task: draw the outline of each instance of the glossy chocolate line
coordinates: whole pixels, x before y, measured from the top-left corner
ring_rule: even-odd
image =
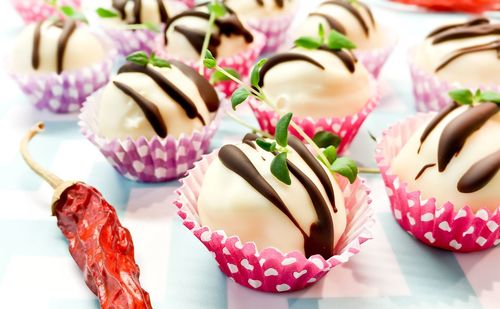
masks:
[[[310,17],[314,17],[314,16],[323,18],[328,24],[330,28],[335,30],[340,33],[345,35],[346,34],[346,30],[345,28],[339,21],[332,17],[326,14],[313,12],[314,13],[309,14]]]
[[[141,73],[146,75],[152,79],[162,90],[183,108],[187,116],[191,119],[198,118],[204,126],[206,124],[204,119],[199,113],[197,108],[194,102],[181,90],[177,87],[161,74],[154,69],[147,66],[138,65],[133,63],[128,63],[119,68],[118,74],[125,73]]]
[[[159,14],[160,16],[161,23],[165,23],[167,22],[169,17],[165,6],[163,0],[157,0]]]
[[[193,48],[193,49],[199,53],[203,47],[205,32],[197,30],[194,30],[186,26],[176,25],[173,30],[184,36],[189,43]],[[217,57],[217,46],[221,44],[218,36],[212,35],[210,39],[208,49],[212,53],[214,57]]]
[[[189,66],[180,61],[174,60],[169,60],[170,63],[182,71],[182,73],[188,77],[193,81],[197,88],[200,95],[208,109],[209,112],[215,112],[219,109],[220,101],[216,91],[212,85],[202,76],[195,70]]]
[[[234,145],[225,145],[219,151],[218,156],[223,165],[241,177],[258,192],[279,209],[282,213],[286,215],[301,232],[304,237],[308,237],[307,236],[275,190],[264,178],[258,171],[244,152]]]
[[[284,6],[284,0],[274,0],[275,3],[279,8],[283,8]],[[257,2],[259,6],[264,6],[264,1],[262,0],[256,0],[256,2]]]
[[[270,69],[274,67],[279,64],[287,62],[296,61],[304,61],[309,63],[323,70],[326,68],[318,62],[310,57],[306,55],[294,53],[281,53],[275,55],[268,59],[268,60],[261,69],[260,74],[260,78],[259,85],[261,88],[264,84],[264,78]]]
[[[492,117],[499,111],[500,107],[494,103],[482,103],[473,107],[454,119],[446,126],[441,135],[438,146],[438,171],[443,172],[454,156],[460,152],[469,136],[479,129]]]
[[[455,29],[456,28],[473,26],[483,24],[488,24],[490,23],[489,19],[483,17],[479,17],[470,20],[464,23],[455,24],[442,26],[436,29],[430,33],[427,37],[428,38],[435,36],[451,29]]]
[[[469,168],[466,173],[462,176],[457,185],[458,191],[464,193],[472,193],[480,190],[483,188],[493,179],[500,169],[500,151],[498,151],[482,159]]]
[[[246,144],[256,150],[257,150],[256,146],[253,142],[257,140],[258,136],[256,134],[252,133],[249,133],[245,135],[242,141],[245,145]]]
[[[335,213],[338,211],[336,205],[335,201],[335,197],[332,184],[329,176],[320,163],[306,147],[302,142],[295,137],[290,136],[288,140],[289,146],[293,148],[317,176],[324,188],[327,196],[330,202]]]
[[[434,45],[449,41],[470,38],[492,35],[500,35],[500,24],[482,24],[474,26],[461,28],[453,28],[449,30],[435,36],[432,43]]]
[[[33,46],[32,51],[32,67],[36,70],[37,70],[40,64],[40,51],[41,31],[42,22],[41,21],[36,24],[34,32]]]
[[[167,37],[166,35],[167,31],[174,22],[182,18],[187,17],[194,17],[207,20],[208,21],[210,17],[210,14],[204,12],[198,11],[186,11],[176,15],[167,22],[165,26],[164,36],[165,44],[166,45],[168,44]]]
[[[74,20],[69,19],[64,22],[64,25],[60,36],[58,40],[57,47],[57,72],[58,74],[62,73],[65,53],[68,42],[71,36],[74,32],[76,28],[76,24]]]
[[[366,4],[362,2],[358,2],[358,4],[364,8],[367,13],[369,17],[373,27],[375,27],[376,26],[375,21],[373,14],[371,10]]]
[[[420,145],[417,152],[419,154],[423,144],[427,138],[430,134],[441,121],[450,113],[454,110],[460,106],[455,102],[449,105],[435,116],[429,123],[422,134],[420,138]]]
[[[141,24],[142,22],[141,14],[142,10],[142,0],[134,0],[134,6],[133,10],[134,18],[134,24]]]
[[[422,168],[418,173],[415,178],[415,180],[417,180],[423,175],[426,170],[435,166],[437,165],[434,163],[432,164],[428,164],[422,167]]]
[[[117,10],[120,14],[122,20],[125,20],[126,18],[125,6],[126,6],[128,0],[113,0],[112,3],[112,7]]]
[[[367,37],[369,36],[369,29],[365,21],[361,15],[358,11],[352,4],[347,1],[343,0],[332,0],[330,1],[324,1],[324,2],[320,4],[320,6],[327,5],[336,5],[342,7],[348,11],[358,22],[363,29],[364,32]]]
[[[165,138],[167,135],[167,129],[164,122],[160,112],[157,106],[152,102],[142,96],[130,87],[124,84],[117,81],[113,81],[114,85],[124,93],[133,99],[138,105],[143,112],[145,116],[158,136]]]
[[[436,72],[440,71],[456,59],[468,54],[477,53],[487,51],[497,51],[497,56],[500,60],[500,39],[489,43],[459,49],[451,53],[451,55],[442,63],[436,68]]]
[[[318,50],[326,51],[333,54],[339,58],[343,63],[345,67],[350,71],[348,72],[354,73],[355,71],[355,65],[357,61],[356,57],[351,51],[347,52],[343,50],[333,50],[325,46],[321,46]]]
[[[246,42],[249,43],[253,42],[253,36],[243,25],[236,15],[231,15],[227,17],[221,18],[215,20],[215,24],[219,29],[220,34],[227,36],[233,35],[239,35],[243,36]]]

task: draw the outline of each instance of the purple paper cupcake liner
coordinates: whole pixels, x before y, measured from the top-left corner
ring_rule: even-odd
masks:
[[[143,51],[149,54],[153,51],[155,44],[155,39],[158,34],[152,31],[148,30],[133,30],[110,28],[103,27],[104,33],[112,39],[121,56],[127,56],[132,53],[139,51]]]
[[[97,147],[114,168],[122,175],[130,180],[144,182],[163,182],[177,178],[185,174],[203,154],[208,152],[211,140],[220,124],[221,112],[219,111],[210,124],[191,134],[183,134],[177,139],[170,135],[165,138],[156,137],[149,139],[142,137],[138,139],[127,138],[122,140],[114,138],[107,138],[98,134],[98,109],[102,92],[101,90],[88,98],[81,111],[79,125],[84,136]]]
[[[397,44],[397,41],[394,42],[385,47],[373,49],[374,50],[357,50],[355,53],[358,58],[363,64],[366,68],[375,78],[379,77],[380,73],[391,54]]]
[[[58,14],[57,10],[45,0],[10,0],[11,3],[22,18],[26,24],[45,20],[47,18]],[[81,0],[60,0],[58,4],[61,6],[70,6],[76,8],[80,8],[81,4]]]

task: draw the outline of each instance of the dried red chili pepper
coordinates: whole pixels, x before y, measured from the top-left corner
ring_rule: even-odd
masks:
[[[102,308],[152,308],[149,295],[141,286],[139,280],[139,268],[134,259],[134,248],[130,232],[120,224],[115,211],[96,189],[81,182],[64,182],[53,174],[47,171],[33,161],[28,151],[28,142],[39,132],[43,131],[44,123],[40,123],[29,131],[21,143],[21,152],[24,159],[31,169],[49,183],[55,190],[51,213],[57,217],[57,223],[69,243],[69,251],[80,268],[83,272],[87,285],[93,293],[97,295]]]

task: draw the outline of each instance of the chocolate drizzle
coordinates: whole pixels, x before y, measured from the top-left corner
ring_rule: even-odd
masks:
[[[34,32],[33,44],[32,55],[32,67],[36,70],[38,69],[40,62],[40,51],[41,31],[42,22],[41,21],[36,24]]]
[[[459,192],[466,193],[472,193],[480,190],[483,188],[493,179],[500,169],[500,151],[498,151],[482,159],[469,168],[467,172],[462,176],[458,183],[457,188]]]
[[[483,24],[487,24],[489,23],[489,19],[483,17],[479,17],[470,20],[464,23],[449,25],[442,26],[436,29],[429,34],[427,38],[430,38],[447,31],[451,29],[463,27],[473,26]]]
[[[344,26],[336,19],[326,14],[314,12],[308,15],[311,17],[315,17],[314,16],[323,18],[328,24],[330,28],[335,30],[340,33],[345,35],[346,34],[346,30]]]
[[[126,20],[127,16],[126,15],[125,6],[126,8],[127,3],[133,1],[133,20],[131,24],[142,24],[142,4],[143,6],[142,0],[112,0],[112,7],[118,11],[120,15],[122,20]],[[160,17],[161,23],[166,23],[169,17],[165,6],[163,0],[157,0],[158,12]]]
[[[433,163],[432,164],[428,164],[422,167],[422,168],[419,172],[415,178],[415,180],[417,180],[423,175],[426,170],[435,166],[437,164]]]
[[[133,12],[134,16],[134,24],[138,24],[142,23],[141,12],[142,14],[142,0],[133,0],[134,2]]]
[[[417,152],[419,154],[423,144],[427,138],[430,134],[441,121],[450,113],[454,110],[460,106],[458,104],[454,102],[437,114],[431,121],[427,126],[421,136],[420,141],[420,145]]]
[[[73,20],[69,19],[65,21],[64,20],[62,31],[57,44],[57,72],[58,74],[62,73],[63,69],[63,65],[66,47],[71,36],[74,32],[76,28],[76,22]]]
[[[324,2],[320,4],[320,6],[327,5],[336,5],[342,7],[350,13],[358,22],[362,28],[364,32],[367,37],[369,36],[369,28],[365,20],[364,20],[362,16],[356,8],[349,2],[345,0],[332,0],[330,1],[324,1]],[[374,23],[374,20],[372,14],[370,10],[367,6],[363,6],[367,11],[372,23]]]
[[[275,55],[268,59],[268,60],[261,69],[260,74],[260,78],[259,85],[261,88],[264,84],[264,78],[270,69],[274,67],[279,64],[288,62],[293,61],[303,61],[308,62],[324,71],[325,67],[318,62],[310,57],[306,55],[294,53],[281,53]]]
[[[468,137],[483,126],[486,122],[498,112],[499,106],[494,103],[483,103],[471,108],[451,121],[444,129],[440,137],[438,148],[438,171],[443,172],[453,157],[459,153],[463,147]]]
[[[487,43],[473,46],[459,49],[451,53],[449,57],[437,67],[435,71],[437,72],[441,70],[449,64],[458,58],[465,55],[475,53],[486,51],[497,51],[497,57],[500,61],[500,39],[497,40],[489,43]]]
[[[321,50],[326,51],[331,53],[338,57],[343,63],[345,67],[350,71],[348,72],[354,73],[355,71],[355,65],[357,61],[356,57],[351,51],[347,52],[343,50],[337,50],[331,49],[326,46],[322,46],[318,49]]]
[[[200,30],[194,30],[187,26],[179,25],[174,26],[174,31],[175,31],[183,35],[193,48],[193,49],[197,51],[201,51],[203,47],[205,32]],[[217,48],[220,44],[220,39],[216,36],[211,36],[208,47],[208,50],[210,50],[214,57],[217,57]]]
[[[130,87],[124,84],[117,81],[113,81],[114,85],[123,92],[134,100],[138,105],[153,128],[157,135],[163,138],[167,137],[167,129],[164,122],[160,112],[157,106],[152,102],[142,96]]]

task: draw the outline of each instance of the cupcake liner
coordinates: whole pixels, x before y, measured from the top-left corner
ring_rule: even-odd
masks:
[[[211,140],[219,126],[221,113],[217,114],[210,124],[191,134],[183,134],[177,139],[170,135],[165,138],[156,137],[149,139],[142,137],[138,139],[127,138],[123,140],[103,137],[98,134],[98,109],[102,90],[89,97],[81,111],[79,125],[84,136],[97,147],[115,169],[125,177],[133,181],[148,182],[162,182],[175,179],[185,174],[202,155],[208,152]]]
[[[50,111],[54,113],[69,113],[78,111],[87,97],[107,83],[116,57],[116,51],[109,47],[108,49],[108,54],[102,62],[85,68],[59,73],[16,73],[12,68],[8,68],[9,74],[18,84],[22,91],[26,94],[37,109]]]
[[[231,68],[240,73],[242,79],[249,75],[251,69],[261,52],[261,51],[265,44],[266,40],[265,36],[259,32],[253,31],[254,41],[250,44],[249,48],[235,55],[230,57],[217,59],[219,66],[223,68]],[[166,53],[164,46],[164,40],[160,35],[156,40],[155,52],[159,57],[167,59],[173,59],[181,61],[192,67],[198,71],[200,65],[199,61],[185,60],[179,57]],[[231,96],[234,91],[238,88],[238,84],[232,81],[224,81],[216,84],[216,88],[227,96]],[[203,74],[206,79],[210,79],[210,78],[214,70],[203,68]]]
[[[452,83],[441,79],[436,76],[429,73],[420,68],[411,59],[410,61],[410,69],[413,82],[413,90],[417,111],[423,112],[434,111],[438,111],[449,105],[452,101],[448,94],[448,92],[454,89],[471,89],[473,90],[478,89],[500,92],[500,85],[481,85],[477,86],[467,85],[458,82]],[[411,54],[409,59],[413,58]]]
[[[159,35],[153,31],[147,30],[132,30],[113,28],[107,27],[103,27],[104,32],[115,44],[119,52],[123,56],[127,56],[132,53],[139,51],[143,51],[149,54],[154,48],[155,38]]]
[[[375,94],[358,113],[341,118],[337,117],[327,117],[316,119],[310,117],[294,116],[293,121],[302,128],[302,129],[311,139],[318,131],[325,131],[333,133],[341,138],[341,142],[337,150],[341,154],[349,147],[369,113],[380,103],[380,92],[377,85]],[[265,105],[251,98],[250,106],[262,130],[274,135],[277,123],[279,119],[279,114]],[[299,139],[303,139],[294,128],[290,127],[290,132]]]
[[[386,62],[397,44],[397,41],[392,42],[394,43],[388,45],[387,47],[379,48],[372,50],[358,50],[354,52],[358,58],[363,64],[370,73],[376,78],[378,78],[383,67]]]
[[[214,256],[222,272],[236,282],[246,287],[256,290],[273,293],[300,290],[318,281],[332,268],[348,261],[350,257],[357,253],[361,250],[361,244],[372,238],[371,228],[374,222],[374,214],[369,195],[369,191],[363,180],[357,179],[355,183],[351,185],[344,177],[339,177],[339,183],[346,197],[347,223],[346,231],[339,241],[336,248],[338,254],[326,260],[318,254],[307,259],[303,254],[297,251],[287,253],[283,253],[274,248],[267,248],[259,252],[254,242],[242,243],[237,236],[227,236],[224,231],[211,231],[208,227],[200,225],[197,209],[197,200],[204,176],[210,164],[217,157],[217,150],[195,164],[195,168],[190,171],[187,177],[181,180],[182,186],[176,192],[179,196],[175,204],[179,209],[178,214],[187,228],[201,241]]]
[[[408,185],[390,171],[390,164],[415,131],[424,123],[432,118],[435,114],[420,114],[392,126],[384,132],[383,136],[376,149],[376,160],[382,175],[390,201],[393,214],[400,226],[414,237],[427,245],[457,252],[472,252],[487,249],[500,243],[500,208],[493,212],[486,209],[481,209],[474,213],[468,206],[455,211],[453,203],[447,202],[440,208],[434,198],[424,199],[419,191],[410,192]]]
[[[194,0],[176,0],[179,2],[183,3],[187,8],[191,8],[195,7],[196,3],[196,1]]]
[[[26,24],[34,22],[42,21],[58,13],[54,7],[47,3],[49,1],[41,0],[10,0],[12,4],[16,10],[20,15]],[[60,0],[58,5],[63,6],[70,6],[76,8],[80,8],[81,4],[81,0]]]

